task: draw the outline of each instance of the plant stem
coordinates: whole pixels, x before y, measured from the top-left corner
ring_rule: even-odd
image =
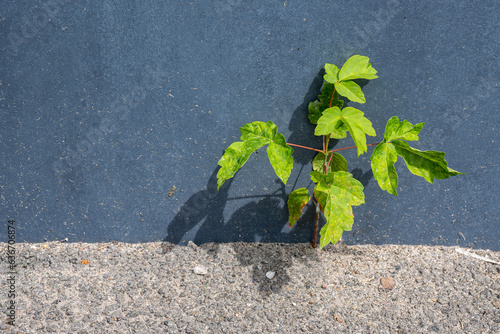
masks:
[[[327,158],[328,158],[328,151],[330,135],[328,135],[326,139],[326,145],[324,145],[324,150],[323,152],[325,156],[324,161],[324,174],[327,174],[328,166]]]
[[[300,145],[295,144],[287,143],[287,145],[294,146],[306,149],[315,151],[320,152],[324,152],[321,150],[312,148]]]
[[[357,148],[357,146],[350,146],[352,147],[348,147],[337,149],[332,150],[327,153],[330,153],[336,152],[338,151],[350,149]],[[375,143],[371,144],[367,144],[367,146],[372,146],[380,144],[381,143]]]
[[[316,204],[316,214],[315,225],[313,239],[312,248],[316,248],[317,244],[317,236],[318,230],[319,212],[319,204]]]
[[[333,154],[331,154],[330,158],[326,167],[326,170],[328,170],[328,169],[333,157]]]
[[[333,99],[335,92],[335,88],[334,88],[332,93],[329,105],[329,108],[331,108],[333,100]]]
[[[328,166],[329,166],[328,157],[328,151],[330,135],[328,135],[326,141],[326,146],[325,143],[324,135],[323,138],[323,152],[325,156],[324,165],[324,174],[327,174]],[[335,93],[335,87],[332,92],[332,93],[329,104],[329,108],[333,107],[332,106],[333,100]],[[331,162],[331,157],[330,160]]]

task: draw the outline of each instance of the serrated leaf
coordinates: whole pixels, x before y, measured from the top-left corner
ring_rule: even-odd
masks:
[[[418,141],[419,139],[418,135],[422,129],[425,123],[419,123],[415,125],[412,124],[406,120],[400,122],[398,117],[394,116],[389,119],[387,123],[384,135],[384,141],[387,142],[398,139],[410,141]]]
[[[285,185],[291,173],[293,166],[293,156],[292,158],[293,149],[289,146],[288,146],[284,137],[282,134],[278,133],[274,138],[274,140],[270,142],[267,151],[268,157],[273,168],[277,176],[281,179]]]
[[[445,158],[445,153],[437,151],[423,151],[410,147],[407,142],[399,140],[394,140],[389,143],[384,142],[377,145],[371,156],[371,165],[374,176],[382,190],[384,190],[393,195],[397,196],[398,176],[394,165],[398,156],[403,157],[408,168],[412,174],[423,177],[428,183],[433,183],[434,179],[445,179],[449,177],[463,174],[448,167]]]
[[[319,120],[315,131],[315,135],[327,135],[331,133],[333,138],[339,139],[340,135],[344,135],[339,130],[345,131],[339,127],[339,123],[343,123],[351,134],[354,142],[357,147],[358,156],[367,151],[366,139],[366,135],[372,136],[376,136],[376,133],[372,126],[372,123],[365,117],[363,112],[357,109],[351,107],[347,107],[341,110],[338,108],[330,108],[324,111],[323,115]]]
[[[341,139],[346,137],[346,133],[345,128],[340,127],[342,126],[341,115],[342,113],[339,107],[333,107],[325,110],[322,115],[318,120],[317,125],[315,131],[315,135],[319,136],[322,135],[327,135],[331,134],[332,138]]]
[[[328,192],[326,192],[320,187],[315,186],[314,191],[314,196],[320,206],[320,210],[323,211],[326,205],[327,200],[328,196]],[[325,181],[326,176],[321,172],[317,171],[314,171],[310,172],[311,179],[314,183],[318,184],[321,182],[326,183],[326,179]]]
[[[293,167],[293,157],[292,159],[293,148],[287,145],[284,136],[277,132],[277,126],[271,121],[266,123],[257,121],[249,123],[240,128],[242,141],[233,143],[227,148],[218,163],[221,167],[217,175],[218,190],[227,179],[234,177],[236,173],[246,162],[249,158],[251,154],[268,143],[267,153],[272,166],[277,176],[286,184],[287,181]]]
[[[319,171],[311,171],[310,174],[311,180],[315,183],[326,182],[326,175]]]
[[[369,62],[369,58],[364,56],[354,55],[347,60],[338,73],[338,80],[340,81],[358,79],[373,79],[378,78],[376,70],[372,66]]]
[[[266,144],[266,142],[260,143],[256,141],[249,141],[247,142],[235,142],[230,145],[225,151],[218,164],[222,168],[218,171],[217,175],[218,181],[217,179],[218,191],[226,180],[233,177],[240,168],[246,163],[249,158],[251,154],[261,147]]]
[[[335,220],[328,222],[324,225],[320,231],[320,249],[324,247],[330,243],[335,244],[341,237],[344,231],[349,231],[352,229],[352,225],[354,221],[354,217],[352,213],[352,208],[349,206],[343,206],[339,205],[333,201],[331,201],[331,206],[330,210],[331,210],[337,213]]]
[[[326,73],[324,76],[324,80],[332,84],[338,81],[338,77],[339,71],[338,67],[335,65],[326,63],[324,68]]]
[[[327,174],[331,172],[340,171],[347,171],[347,162],[345,158],[339,153],[329,153],[327,160],[328,162],[331,157],[331,161],[327,171]],[[313,160],[312,165],[314,171],[322,172],[323,173],[324,171],[325,157],[324,153],[319,152]]]
[[[305,188],[300,188],[291,192],[288,198],[288,203],[287,201],[289,213],[289,227],[291,227],[295,224],[302,214],[303,209],[310,199],[309,191]]]
[[[271,120],[266,123],[258,121],[254,122],[245,124],[244,126],[240,128],[241,135],[240,140],[244,141],[251,140],[273,140],[277,133],[277,127]]]
[[[320,232],[321,236],[320,249],[331,242],[336,243],[341,236],[343,231],[349,231],[352,227],[353,222],[352,207],[364,203],[363,185],[358,181],[352,177],[352,174],[342,171],[332,172],[327,175],[322,174],[316,171],[310,173],[312,181],[317,183],[314,190],[315,197],[320,204],[324,213],[327,222]]]
[[[393,145],[384,142],[377,145],[371,156],[371,166],[374,177],[378,182],[381,189],[386,191],[391,194],[397,196],[398,176],[394,165],[397,160],[397,154]]]
[[[339,99],[338,93],[333,91],[335,88],[333,84],[328,83],[324,83],[321,93],[316,101],[309,103],[308,110],[308,118],[312,124],[316,124],[318,119],[322,116],[324,110],[330,107],[337,107],[342,108],[343,104],[343,101]],[[333,98],[331,97],[333,93]]]
[[[423,151],[410,147],[405,141],[395,140],[390,144],[394,146],[396,151],[399,156],[403,157],[408,168],[412,174],[423,177],[427,182],[433,183],[434,179],[445,179],[450,176],[454,176],[465,173],[458,172],[448,167],[445,159],[444,158],[446,153],[437,151]]]
[[[335,83],[335,85],[336,91],[341,95],[345,97],[354,102],[361,103],[365,103],[366,101],[364,94],[361,89],[359,85],[352,81],[342,81]]]

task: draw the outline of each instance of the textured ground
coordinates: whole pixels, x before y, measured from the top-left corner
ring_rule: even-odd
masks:
[[[119,243],[87,244],[46,243],[42,244],[17,244],[15,258],[18,267],[15,285],[16,328],[1,322],[0,329],[8,333],[297,333],[500,333],[500,266],[457,252],[457,248],[413,246],[329,246],[321,251],[310,249],[308,244],[267,244],[249,243],[191,245],[182,247],[164,243],[126,244]],[[0,306],[5,314],[8,305],[6,280],[2,278]],[[471,250],[470,253],[500,261],[500,253],[484,250]],[[1,260],[2,272],[8,271],[7,257],[3,251]],[[7,248],[4,242],[0,247]]]

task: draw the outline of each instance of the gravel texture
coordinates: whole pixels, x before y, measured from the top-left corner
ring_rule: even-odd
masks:
[[[18,265],[15,286],[16,319],[14,328],[1,320],[0,329],[7,333],[348,333],[500,333],[500,266],[459,252],[459,248],[417,246],[360,246],[330,245],[321,250],[310,248],[308,244],[281,244],[239,243],[178,246],[166,243],[127,244],[119,243],[92,244],[51,242],[43,244],[16,244],[15,260]],[[5,314],[9,303],[7,279],[2,279],[0,305]],[[486,250],[469,250],[473,253],[500,262],[500,253]],[[1,264],[6,277],[8,268],[7,257],[2,251]]]

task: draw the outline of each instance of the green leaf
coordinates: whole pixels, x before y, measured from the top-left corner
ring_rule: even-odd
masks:
[[[367,151],[366,139],[366,135],[372,136],[376,136],[376,133],[372,126],[372,123],[365,117],[363,112],[357,109],[351,107],[347,107],[341,110],[335,107],[336,108],[330,108],[324,111],[323,116],[319,119],[315,131],[315,135],[327,135],[331,133],[333,138],[341,139],[345,137],[345,131],[339,127],[339,123],[343,123],[351,134],[358,151],[358,156]]]
[[[352,213],[352,207],[343,205],[335,202],[336,201],[328,201],[328,210],[336,213],[335,217],[333,218],[324,225],[320,231],[321,238],[320,239],[320,249],[331,243],[335,244],[341,237],[344,231],[349,231],[352,229],[352,225],[354,221],[354,217]]]
[[[314,194],[324,213],[326,220],[326,224],[321,230],[320,248],[322,248],[331,242],[336,244],[343,232],[351,230],[353,222],[352,206],[356,206],[364,203],[365,197],[363,191],[364,189],[362,184],[351,176],[352,174],[342,171],[332,172],[327,175],[322,174],[316,171],[310,173],[312,181],[316,183]]]
[[[323,211],[326,206],[328,196],[328,192],[325,192],[325,189],[316,186],[314,189],[314,196],[318,202],[321,211]],[[316,171],[312,171],[311,173],[310,171],[311,180],[316,183],[318,184],[321,182],[326,183],[326,174],[325,176],[322,172]]]
[[[342,108],[343,104],[343,101],[339,99],[339,94],[333,90],[335,89],[333,84],[328,83],[324,83],[321,94],[318,97],[319,100],[309,103],[308,112],[308,117],[312,124],[316,124],[318,119],[322,116],[324,110],[330,107],[337,107]],[[334,95],[332,99],[332,94]]]
[[[310,174],[311,180],[315,183],[326,182],[326,175],[319,171],[311,171]]]
[[[336,65],[326,63],[324,68],[326,73],[324,76],[324,80],[332,84],[337,82],[338,80],[339,69],[338,68]]]
[[[397,196],[398,176],[394,165],[397,160],[397,154],[393,145],[384,142],[377,145],[371,156],[371,165],[374,177],[378,182],[381,189],[386,191],[391,194]]]
[[[218,190],[219,190],[226,180],[233,177],[240,168],[246,163],[249,158],[251,154],[264,145],[266,142],[262,143],[247,141],[249,142],[235,142],[230,145],[225,151],[218,163],[221,168],[217,174],[218,182],[217,180]]]
[[[276,136],[277,132],[277,126],[271,121],[266,123],[258,121],[253,122],[245,124],[244,126],[240,128],[241,135],[240,140],[245,141],[250,140],[265,141],[272,140]]]
[[[329,152],[327,162],[331,157],[331,161],[327,171],[327,174],[331,172],[342,171],[347,171],[347,162],[345,158],[339,153],[330,153]],[[314,158],[312,164],[313,170],[323,173],[325,161],[325,157],[324,153],[319,152]]]
[[[378,78],[376,70],[372,66],[369,62],[369,58],[364,56],[354,55],[348,59],[338,73],[338,80],[341,81],[357,79],[373,79]]]
[[[335,83],[335,87],[337,92],[341,95],[348,98],[350,100],[354,102],[361,103],[365,103],[366,101],[364,94],[361,89],[359,85],[352,81],[341,81],[343,82],[339,82]]]
[[[423,177],[427,181],[432,184],[435,179],[445,179],[450,176],[454,176],[465,173],[458,172],[448,167],[445,159],[444,158],[446,153],[437,151],[423,151],[410,147],[405,141],[395,140],[390,144],[394,146],[396,151],[399,156],[403,157],[408,168],[412,174]]]
[[[282,134],[278,133],[274,138],[274,140],[270,142],[267,151],[268,157],[273,168],[277,176],[281,179],[285,185],[291,173],[293,166],[293,159],[292,154],[294,150],[289,146],[287,144],[285,138]]]
[[[310,200],[310,196],[309,191],[305,188],[300,188],[291,192],[288,198],[289,222],[289,227],[291,227],[295,224],[302,214],[303,209]]]
[[[462,173],[448,167],[448,171],[450,174],[450,176],[464,175],[467,173]]]
[[[293,156],[292,158],[293,149],[287,145],[284,136],[277,132],[277,126],[271,121],[266,123],[257,121],[245,125],[240,129],[241,133],[241,142],[236,142],[232,144],[225,150],[224,154],[218,163],[221,167],[217,175],[218,190],[223,185],[226,180],[233,177],[236,173],[246,162],[249,158],[251,154],[268,143],[267,153],[272,166],[279,178],[286,184],[293,167]]]
[[[346,137],[346,133],[345,128],[341,127],[342,123],[341,119],[342,111],[337,107],[327,108],[323,113],[323,117],[322,115],[318,120],[317,125],[315,131],[315,135],[319,136],[322,135],[327,135],[331,134],[332,138],[341,139]]]
[[[463,174],[448,167],[445,158],[445,153],[437,151],[423,151],[410,147],[408,143],[400,139],[415,141],[419,139],[418,135],[423,127],[424,123],[413,125],[406,120],[401,123],[396,115],[388,121],[384,135],[384,141],[378,145],[373,152],[371,158],[371,164],[374,176],[382,190],[384,190],[393,195],[397,196],[398,176],[394,165],[397,160],[397,156],[403,157],[407,166],[411,173],[422,177],[431,184],[435,179],[445,179],[451,176]]]
[[[398,139],[406,140],[411,141],[418,141],[419,139],[418,135],[422,129],[425,123],[420,123],[413,125],[406,120],[400,122],[398,117],[394,116],[388,120],[385,131],[384,136],[384,141],[387,142]]]

